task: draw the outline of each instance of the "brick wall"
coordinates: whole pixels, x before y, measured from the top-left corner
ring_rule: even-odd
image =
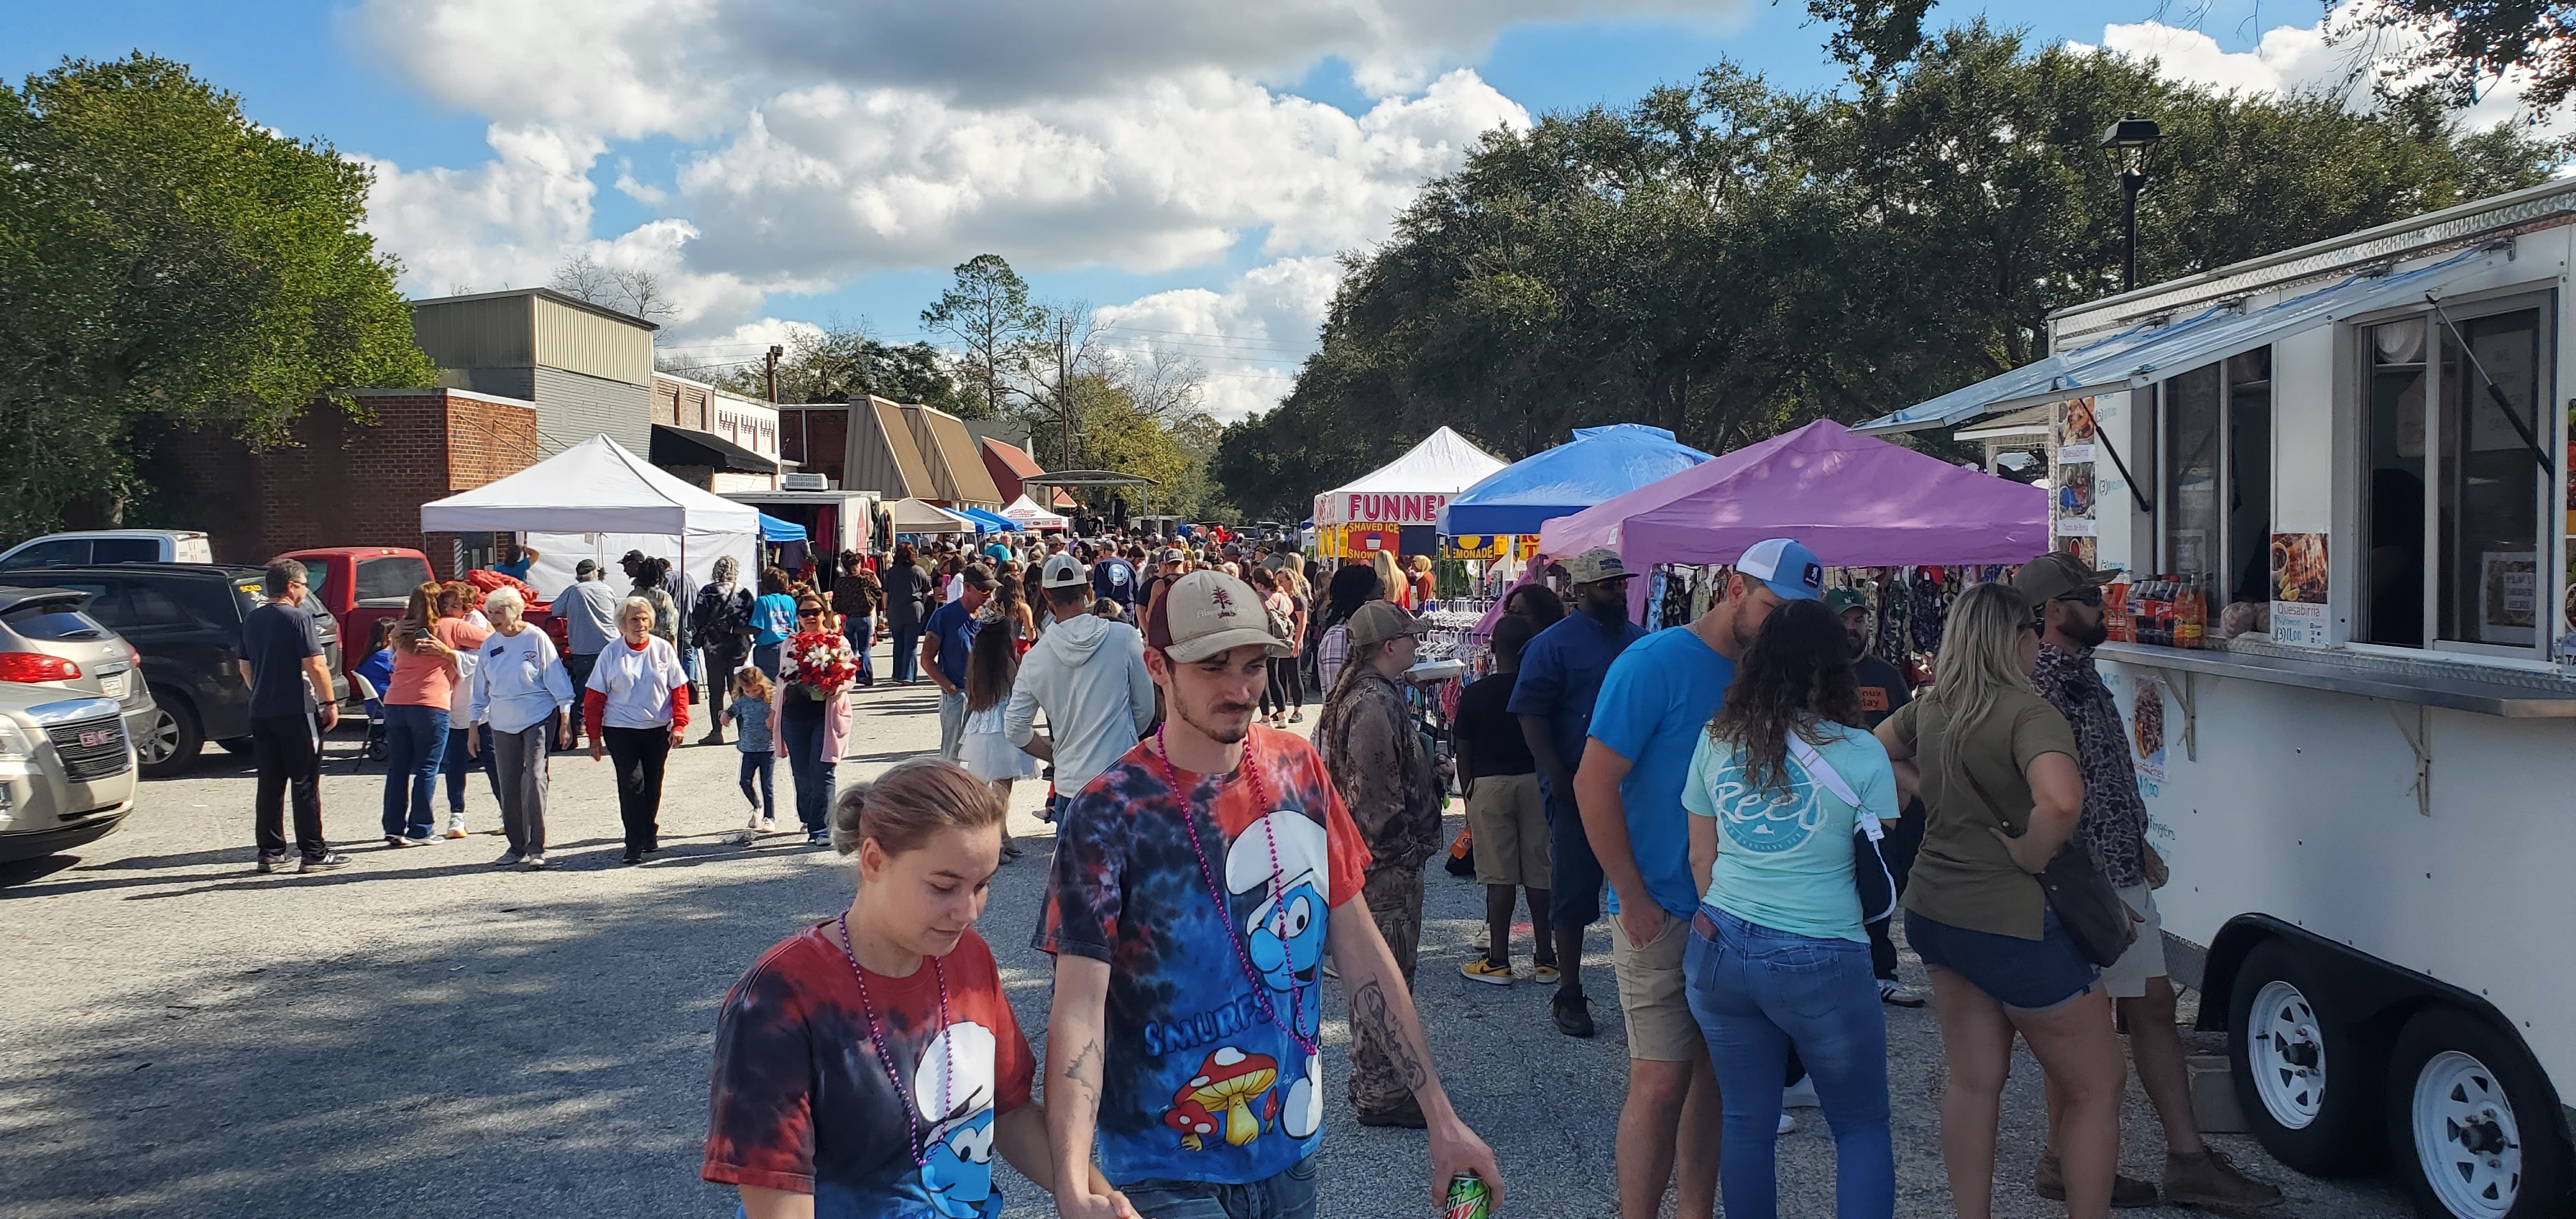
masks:
[[[811,409],[783,405],[778,408],[778,453],[783,459],[801,463],[798,472],[825,474],[835,487],[845,487],[846,449],[850,406],[819,405]]]
[[[359,400],[377,416],[373,424],[357,424],[326,404],[308,410],[293,428],[291,444],[255,454],[230,437],[202,433],[179,445],[175,486],[167,489],[177,521],[203,521],[219,561],[256,564],[284,551],[318,546],[377,545],[423,548],[442,577],[450,573],[452,541],[424,538],[419,528],[421,504],[505,477],[541,460],[535,410],[527,404],[495,401],[442,390],[360,391]]]

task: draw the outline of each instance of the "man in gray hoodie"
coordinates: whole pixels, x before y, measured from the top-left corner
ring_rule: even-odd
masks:
[[[1133,627],[1089,614],[1092,591],[1087,571],[1071,554],[1056,554],[1042,565],[1039,582],[1055,618],[1024,657],[1004,716],[1009,739],[1028,754],[1053,763],[1055,791],[1068,800],[1134,746],[1156,713],[1155,690],[1144,662],[1141,636]],[[1049,734],[1037,736],[1034,723],[1043,709]]]

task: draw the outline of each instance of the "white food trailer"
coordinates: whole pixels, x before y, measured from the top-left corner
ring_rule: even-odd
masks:
[[[2495,1219],[2572,1214],[2569,1095],[2576,1076],[2576,649],[2567,607],[2576,527],[2568,492],[2576,349],[2565,312],[2576,237],[2576,182],[2563,180],[2097,301],[2052,317],[2050,358],[1864,426],[1879,433],[1948,426],[2037,405],[2056,405],[2054,543],[2140,577],[2162,574],[2210,599],[2204,646],[2177,649],[2159,631],[2100,648],[2173,880],[2159,894],[2175,978],[2202,991],[2201,1027],[2228,1031],[2235,1088],[2250,1127],[2276,1158],[2306,1172],[2395,1170],[2426,1214]],[[2220,641],[2223,618],[2257,628]]]

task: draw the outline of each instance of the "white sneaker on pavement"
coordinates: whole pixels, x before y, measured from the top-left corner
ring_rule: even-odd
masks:
[[[1811,1077],[1802,1078],[1795,1084],[1784,1087],[1782,1103],[1784,1109],[1805,1108],[1820,1108],[1820,1103]]]

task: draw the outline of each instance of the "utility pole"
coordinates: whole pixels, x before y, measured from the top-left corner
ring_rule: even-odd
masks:
[[[767,396],[770,403],[773,407],[778,403],[777,384],[777,366],[784,353],[783,347],[779,345],[771,345],[765,353],[765,372]]]
[[[1055,394],[1061,432],[1060,459],[1066,469],[1080,468],[1073,450],[1073,427],[1069,391],[1069,336],[1071,314],[1059,309],[1056,313],[1056,332],[1055,339],[1057,375]]]

